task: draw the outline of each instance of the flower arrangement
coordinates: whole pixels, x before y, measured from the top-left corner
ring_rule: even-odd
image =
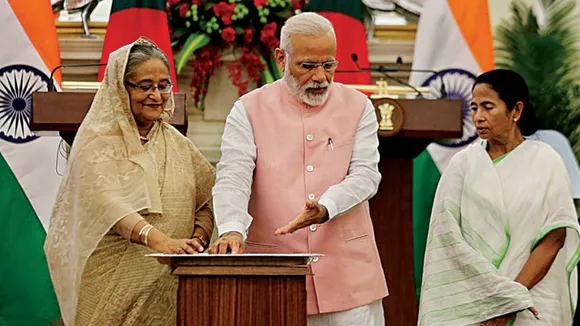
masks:
[[[194,73],[190,84],[196,105],[201,108],[208,90],[209,79],[216,69],[224,64],[222,56],[223,51],[232,48],[235,59],[226,66],[232,82],[237,88],[239,95],[247,93],[250,81],[260,84],[271,83],[282,75],[273,58],[273,50],[279,46],[280,29],[286,19],[305,6],[306,0],[168,0],[166,8],[173,47],[178,53],[175,59],[178,75],[187,64],[193,67]]]

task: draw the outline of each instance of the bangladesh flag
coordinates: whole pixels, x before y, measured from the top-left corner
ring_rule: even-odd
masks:
[[[357,54],[359,66],[364,68],[369,67],[369,61],[365,27],[363,22],[365,7],[361,0],[310,0],[306,8],[307,11],[314,11],[330,20],[334,27],[337,39],[337,54],[336,58],[339,62],[339,66],[338,70],[357,70],[358,68],[352,59],[352,55]],[[371,84],[371,76],[369,72],[351,73],[343,73],[337,72],[335,76],[335,81],[346,84],[355,84],[366,85]]]
[[[157,45],[167,56],[171,65],[170,73],[173,84],[174,93],[178,91],[174,63],[170,41],[170,34],[165,9],[166,1],[162,0],[113,0],[106,34],[102,51],[101,62],[106,63],[110,53],[125,45],[132,43],[140,37],[147,37]],[[98,81],[103,80],[105,67],[101,67],[99,73]]]

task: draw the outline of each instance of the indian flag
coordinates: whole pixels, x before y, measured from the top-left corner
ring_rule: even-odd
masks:
[[[430,144],[424,152],[413,161],[413,212],[414,260],[417,297],[420,295],[425,247],[434,196],[439,179],[453,155],[477,139],[477,135],[470,116],[471,91],[475,77],[481,73],[493,69],[494,65],[493,45],[487,0],[426,0],[419,20],[412,69],[426,69],[438,71],[436,75],[421,73],[411,73],[410,84],[417,86],[430,86],[432,96],[436,98],[441,97],[442,81],[448,98],[463,99],[463,138]]]
[[[51,282],[43,249],[46,231],[60,180],[57,170],[57,155],[60,137],[39,137],[30,131],[29,124],[31,109],[31,93],[39,91],[46,91],[48,87],[50,70],[60,64],[58,40],[50,0],[0,0],[0,25],[2,29],[2,46],[0,50],[0,257],[0,325],[6,326],[47,325],[59,317],[59,309]]]

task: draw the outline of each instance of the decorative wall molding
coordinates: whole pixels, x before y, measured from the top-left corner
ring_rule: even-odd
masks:
[[[381,25],[375,26],[374,35],[374,39],[387,40],[413,40],[416,38],[417,26],[416,24],[408,24],[410,25],[389,26]]]

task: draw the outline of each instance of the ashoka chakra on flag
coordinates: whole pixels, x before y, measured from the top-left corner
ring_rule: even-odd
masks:
[[[472,100],[472,88],[476,78],[474,74],[463,69],[457,68],[444,69],[435,74],[424,81],[422,86],[429,86],[431,95],[435,98],[440,98],[441,78],[445,84],[448,99],[458,99],[462,100],[463,110],[462,108],[463,120],[463,134],[462,138],[441,140],[437,143],[446,147],[462,147],[469,144],[478,138],[477,132],[471,118],[471,109],[470,104]]]
[[[30,129],[29,125],[31,113],[32,99],[32,93],[39,91],[47,91],[49,83],[49,77],[41,71],[34,67],[26,65],[11,65],[0,68],[0,139],[15,143],[25,143],[33,140],[37,138]]]

